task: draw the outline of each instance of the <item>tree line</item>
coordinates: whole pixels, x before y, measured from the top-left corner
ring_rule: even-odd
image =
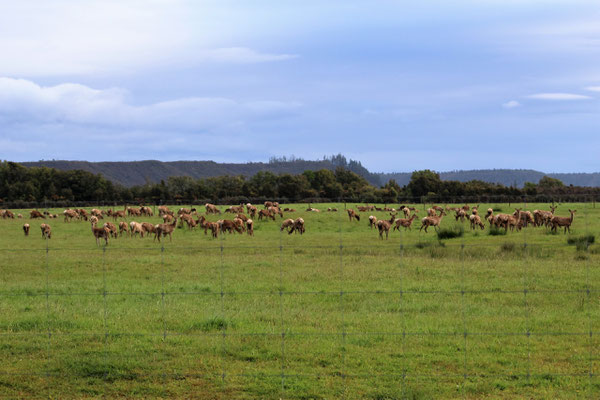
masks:
[[[466,182],[440,180],[439,174],[430,170],[414,171],[408,185],[400,186],[393,179],[378,187],[370,184],[365,178],[341,166],[334,170],[324,169],[315,171],[307,170],[300,174],[276,173],[261,171],[250,177],[239,175],[196,179],[186,176],[174,176],[160,182],[128,187],[113,183],[100,175],[80,170],[63,171],[45,167],[25,167],[17,163],[5,161],[0,163],[0,201],[5,204],[23,202],[37,203],[56,202],[152,203],[158,204],[194,201],[200,203],[207,201],[224,204],[233,204],[264,199],[276,199],[289,202],[311,202],[343,200],[372,203],[427,202],[452,202],[459,198],[481,198],[484,203],[487,197],[517,199],[524,196],[536,197],[541,201],[550,201],[554,198],[568,199],[570,195],[574,201],[584,195],[588,195],[595,199],[600,196],[600,188],[590,188],[564,185],[560,180],[544,176],[538,183],[526,183],[523,188],[514,187],[474,180]]]

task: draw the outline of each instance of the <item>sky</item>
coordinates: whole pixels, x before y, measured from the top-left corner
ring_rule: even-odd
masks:
[[[56,0],[0,1],[0,159],[13,161],[62,160],[114,161],[147,160],[213,160],[219,162],[267,161],[274,156],[293,156],[311,160],[338,153],[359,161],[372,172],[408,172],[425,168],[441,171],[465,169],[522,168],[551,172],[600,172],[600,2],[575,0],[431,0],[420,2],[381,0],[251,0]]]

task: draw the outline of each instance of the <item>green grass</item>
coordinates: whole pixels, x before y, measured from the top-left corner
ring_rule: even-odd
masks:
[[[38,221],[0,219],[0,398],[99,398],[300,399],[365,398],[369,399],[494,398],[595,398],[600,389],[598,377],[600,338],[600,251],[592,239],[600,227],[600,212],[590,204],[560,205],[555,214],[566,216],[568,207],[580,210],[572,226],[572,234],[546,234],[550,229],[531,227],[497,236],[475,230],[450,218],[443,219],[439,232],[461,232],[457,237],[440,239],[435,231],[421,232],[418,218],[411,229],[391,232],[388,240],[380,240],[377,231],[368,227],[367,215],[389,219],[387,212],[364,213],[360,222],[349,222],[343,204],[323,204],[316,208],[338,207],[339,213],[292,213],[306,219],[305,235],[280,233],[280,221],[256,221],[255,237],[235,234],[213,239],[199,230],[176,229],[172,242],[123,237],[111,241],[107,247],[97,247],[88,223],[51,220],[52,240],[42,240]],[[32,225],[30,237],[25,237],[20,227],[25,221]],[[545,204],[527,204],[527,209],[549,209]],[[498,208],[509,205],[481,205],[479,209]],[[135,219],[158,223],[159,217]],[[576,250],[584,242],[588,252]]]

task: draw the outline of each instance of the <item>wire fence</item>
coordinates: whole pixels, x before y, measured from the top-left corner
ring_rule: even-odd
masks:
[[[4,273],[15,277],[20,266],[14,264],[15,254],[26,254],[31,266],[38,266],[37,286],[24,291],[10,287],[0,288],[4,314],[10,315],[0,334],[0,352],[5,360],[0,370],[0,390],[5,398],[16,398],[20,392],[9,385],[11,376],[46,380],[47,393],[25,393],[28,398],[53,398],[62,390],[68,391],[69,380],[80,377],[77,371],[55,367],[69,353],[67,337],[84,337],[96,343],[76,353],[77,366],[89,354],[101,355],[103,361],[86,377],[94,380],[88,383],[99,395],[118,379],[158,380],[167,397],[172,383],[188,379],[202,379],[219,386],[212,390],[225,394],[243,390],[250,381],[262,381],[262,397],[295,398],[302,389],[293,384],[300,380],[314,383],[334,381],[334,398],[358,398],[387,384],[399,398],[413,398],[416,382],[439,388],[453,387],[455,397],[471,398],[473,382],[488,382],[492,388],[480,389],[492,393],[499,390],[497,380],[524,381],[523,392],[552,381],[560,386],[563,378],[584,397],[597,398],[600,388],[598,380],[598,312],[600,288],[596,257],[588,257],[577,262],[577,276],[572,285],[556,282],[550,273],[539,286],[539,272],[532,269],[533,259],[527,248],[542,248],[551,253],[569,245],[565,243],[537,243],[524,229],[517,235],[524,251],[511,261],[522,268],[503,285],[477,287],[468,250],[499,246],[495,244],[467,243],[465,237],[444,246],[458,253],[449,270],[444,265],[447,259],[416,261],[412,250],[419,249],[419,243],[401,233],[396,241],[377,245],[376,250],[391,257],[377,268],[383,271],[393,269],[393,280],[380,284],[355,276],[374,245],[347,237],[347,221],[340,219],[338,240],[310,245],[289,242],[281,231],[276,242],[246,245],[223,239],[192,246],[101,248],[99,252],[65,247],[25,248],[0,249]],[[572,325],[559,318],[542,329],[536,321],[539,302],[551,301],[544,313],[558,311],[552,300],[571,295],[583,304]],[[132,358],[129,338],[146,338],[151,343],[133,353],[160,366],[125,378],[113,365],[118,357]],[[39,365],[34,359],[16,364],[12,346],[25,336],[45,345],[45,361]],[[118,279],[124,271],[123,258],[133,255],[145,261],[145,274],[137,279],[153,284],[128,287]],[[45,301],[45,321],[21,330],[14,328],[24,305],[41,298]],[[414,274],[415,263],[455,275],[436,277],[452,282],[451,288],[437,287],[435,282],[424,283]],[[187,307],[210,308],[208,326],[181,330]],[[325,258],[326,272],[295,276],[295,268],[301,263],[310,266],[321,258]],[[596,204],[586,202],[583,217],[585,234],[593,231],[590,213]],[[86,318],[87,313],[96,315],[90,331],[67,321]],[[491,314],[482,313],[474,324],[474,310],[486,305],[503,319],[498,323]],[[174,352],[170,342],[182,339],[191,340],[180,353]],[[233,354],[244,353],[244,367],[229,366]],[[502,266],[507,261],[499,257],[485,261],[490,266]],[[89,256],[97,260],[82,272],[77,270]],[[229,322],[240,316],[250,322],[242,327]],[[57,308],[67,312],[72,304],[72,314],[57,320]],[[372,317],[390,307],[395,311],[385,313],[383,322]],[[257,263],[261,270],[248,277],[243,274]],[[453,345],[455,353],[436,355],[436,351],[445,350]],[[125,394],[131,397],[152,397],[142,392]],[[267,253],[272,261],[262,266],[261,257]],[[177,258],[187,251],[189,255],[181,266]],[[64,267],[65,260],[75,255],[71,267]],[[177,365],[188,356],[192,360],[185,366]],[[427,296],[426,307],[414,307]],[[560,359],[560,368],[553,366],[552,359]],[[535,267],[544,268],[551,258]],[[185,276],[178,280],[177,275],[185,270]],[[70,273],[77,279],[69,284]],[[241,285],[245,279],[257,279]]]

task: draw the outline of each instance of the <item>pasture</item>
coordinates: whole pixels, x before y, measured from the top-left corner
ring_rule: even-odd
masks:
[[[558,205],[555,215],[568,216],[568,209],[578,209],[570,234],[553,234],[546,227],[526,227],[522,231],[491,235],[487,221],[484,230],[470,230],[468,222],[457,222],[451,213],[442,220],[441,229],[463,230],[462,236],[439,240],[433,228],[419,232],[420,219],[426,215],[421,204],[411,230],[390,231],[389,240],[381,240],[376,230],[369,228],[368,215],[388,220],[389,212],[360,212],[360,221],[349,221],[343,204],[319,204],[320,213],[307,212],[304,204],[285,205],[299,210],[283,216],[306,220],[306,234],[289,234],[279,229],[283,219],[255,221],[255,235],[223,234],[214,240],[201,229],[175,229],[172,241],[124,237],[110,240],[108,246],[97,246],[88,221],[63,222],[62,209],[48,210],[59,215],[58,219],[29,220],[29,210],[12,210],[25,218],[0,220],[0,394],[7,398],[119,398],[277,399],[598,398],[600,391],[600,245],[573,240],[600,232],[600,209],[584,203]],[[52,239],[42,239],[39,225],[44,221],[52,226]],[[480,211],[492,207],[507,213],[515,210],[507,204],[481,204]],[[127,218],[157,224],[163,221],[156,216]],[[526,210],[549,209],[549,204],[526,204]],[[31,224],[30,236],[23,235],[22,224]],[[207,216],[212,221],[233,216]],[[337,207],[339,212],[327,212],[327,207]]]

